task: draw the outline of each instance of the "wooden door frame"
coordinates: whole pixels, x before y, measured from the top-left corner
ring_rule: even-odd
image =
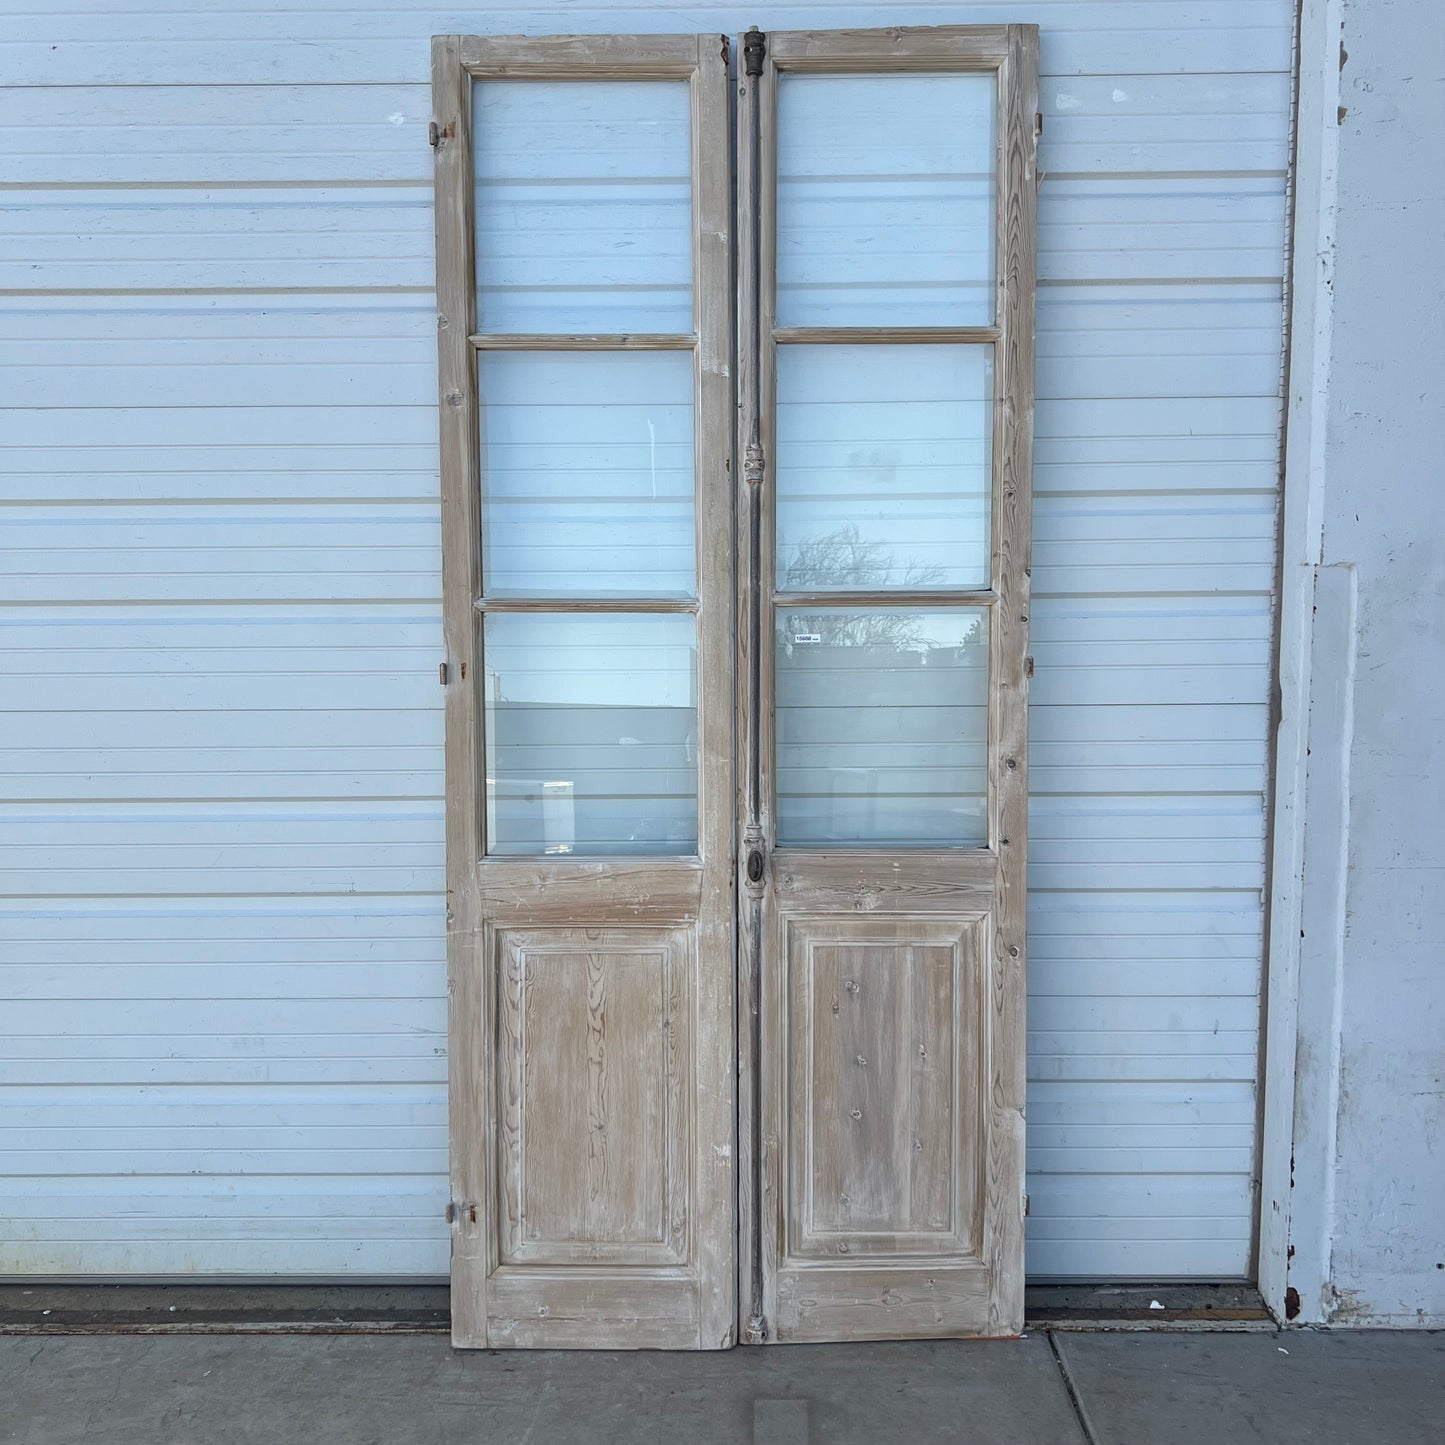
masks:
[[[784,1127],[777,1108],[784,1084],[766,1076],[765,1020],[780,1001],[763,993],[770,849],[773,839],[773,716],[755,702],[772,673],[773,556],[774,357],[776,342],[811,339],[796,327],[780,338],[775,326],[777,73],[996,72],[995,324],[943,333],[928,327],[929,339],[993,344],[995,364],[991,525],[992,585],[969,598],[989,610],[988,848],[959,851],[941,885],[960,907],[966,893],[986,880],[994,895],[983,1045],[988,1084],[984,1110],[987,1144],[983,1255],[994,1283],[986,1334],[1011,1335],[1022,1330],[1026,1052],[1027,683],[1033,667],[1028,652],[1036,274],[1038,28],[1029,24],[808,32],[744,36],[736,144],[741,238],[738,260],[739,410],[737,453],[744,461],[737,513],[739,744],[738,1016],[739,1020],[739,1296],[742,1340],[758,1344],[774,1336],[765,1261],[778,1259],[786,1191],[767,1165]],[[917,328],[858,328],[859,340],[920,340]],[[836,600],[864,605],[885,598],[851,594]],[[1016,1179],[1018,1190],[1004,1198],[995,1186]]]
[[[732,723],[731,534],[732,335],[730,305],[732,211],[728,138],[728,46],[711,35],[434,38],[432,51],[443,545],[449,1088],[453,1341],[468,1346],[527,1345],[726,1348],[736,1339],[735,1228]],[[689,349],[694,352],[694,475],[697,600],[526,599],[486,604],[500,611],[695,612],[697,629],[699,839],[696,858],[487,857],[479,687],[483,677],[478,354],[484,350],[618,350]],[[624,930],[641,924],[692,928],[695,974],[684,997],[693,1029],[683,1049],[693,1071],[685,1091],[688,1184],[686,1271],[653,1271],[679,1303],[668,1320],[630,1317],[626,1281],[589,1278],[568,1294],[565,1309],[523,1311],[493,1329],[487,1294],[496,1292],[500,1219],[497,978],[501,922],[513,930],[542,925]],[[690,85],[693,266],[693,336],[505,336],[477,331],[471,119],[472,82],[485,79],[675,79]],[[508,1281],[506,1312],[526,1293],[526,1277]]]

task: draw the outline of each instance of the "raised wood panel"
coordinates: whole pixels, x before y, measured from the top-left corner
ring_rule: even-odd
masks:
[[[976,1256],[978,1232],[977,1158],[981,1137],[979,1076],[983,1042],[979,1034],[982,920],[917,922],[885,918],[834,923],[798,918],[785,923],[788,979],[788,1208],[784,1268],[796,1258],[844,1260],[856,1265],[871,1257],[924,1256],[941,1262]]]
[[[502,1264],[660,1264],[685,1262],[688,1247],[689,1125],[683,1104],[685,1079],[691,1071],[689,1012],[693,946],[683,930],[562,929],[497,932],[499,1146],[498,1255]]]

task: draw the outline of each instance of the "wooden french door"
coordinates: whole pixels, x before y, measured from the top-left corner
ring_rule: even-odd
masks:
[[[453,1340],[469,1346],[721,1348],[734,1342],[1013,1333],[1022,1325],[1023,898],[1028,517],[1031,415],[1035,31],[1013,27],[747,36],[737,65],[720,37],[439,38],[434,44],[446,708]],[[735,152],[728,85],[739,86]]]
[[[734,1016],[732,706],[730,198],[727,69],[716,37],[439,39],[434,44],[447,719],[447,847],[453,1340],[467,1346],[718,1348],[735,1339]]]
[[[747,35],[738,145],[743,212],[753,219],[741,266],[743,487],[739,502],[744,860],[739,891],[744,1069],[740,1155],[754,1166],[742,1193],[744,1337],[785,1340],[1015,1334],[1022,1325],[1027,630],[1032,411],[1037,30],[1015,27]]]

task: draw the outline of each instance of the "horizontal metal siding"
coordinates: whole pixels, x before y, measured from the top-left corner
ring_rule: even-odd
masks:
[[[0,790],[0,1028],[2,1273],[440,1275],[447,1267],[439,587],[427,36],[479,22],[404,1],[314,8],[123,1],[12,16],[0,41],[0,316],[0,576]],[[498,31],[776,28],[1026,19],[1044,27],[1032,749],[1029,1265],[1035,1275],[1242,1275],[1249,1267],[1291,11],[1285,0],[1044,0],[1028,6],[491,7],[485,24]]]

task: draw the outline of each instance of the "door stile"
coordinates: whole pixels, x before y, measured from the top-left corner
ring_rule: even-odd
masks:
[[[768,37],[758,84],[757,129],[759,155],[757,203],[753,218],[759,253],[757,363],[759,386],[757,420],[765,462],[759,489],[758,594],[759,630],[757,683],[759,804],[765,864],[760,902],[759,965],[760,1022],[755,1077],[760,1099],[758,1228],[761,1282],[762,1339],[777,1340],[776,1270],[770,1266],[782,1249],[785,1182],[779,1171],[783,1133],[781,1079],[776,1068],[780,1000],[776,986],[774,885],[777,838],[775,714],[774,710],[776,526],[776,418],[777,230],[776,225],[778,76]]]
[[[453,1336],[458,1343],[483,1344],[486,1337],[486,1282],[493,1269],[488,1246],[489,1152],[478,1144],[493,1135],[492,1069],[462,1065],[483,1056],[491,1034],[483,922],[475,868],[483,849],[478,793],[480,741],[476,701],[479,666],[479,621],[471,602],[481,591],[479,500],[479,413],[475,354],[468,339],[475,315],[473,168],[471,146],[471,90],[458,36],[437,36],[432,43],[433,104],[437,135],[435,167],[439,389],[441,444],[445,686],[446,921],[448,960],[448,1110]]]
[[[695,469],[697,586],[708,612],[698,614],[699,851],[704,862],[697,928],[697,958],[718,964],[699,968],[694,1025],[697,1058],[720,1061],[708,1070],[710,1087],[697,1089],[693,1139],[700,1340],[703,1348],[726,1348],[737,1342],[737,1172],[734,1064],[737,1054],[735,915],[732,882],[737,872],[732,808],[735,741],[731,702],[736,693],[730,608],[736,593],[732,556],[733,341],[730,296],[733,209],[726,123],[730,70],[728,46],[710,36],[698,37],[698,64],[691,77],[692,171],[694,179],[693,282],[695,352]]]
[[[1026,885],[1028,798],[1027,755],[1033,427],[1034,397],[1037,174],[1038,33],[1036,27],[1011,25],[998,80],[996,268],[999,339],[995,344],[994,502],[992,516],[992,572],[997,601],[990,611],[989,839],[998,861],[989,998],[995,1015],[988,1028],[989,1140],[984,1255],[994,1282],[989,1298],[989,1333],[1018,1332],[1023,1320],[1024,1202],[1015,1189],[1003,1189],[1004,1181],[1022,1178],[1025,1152],[1026,1049]]]

